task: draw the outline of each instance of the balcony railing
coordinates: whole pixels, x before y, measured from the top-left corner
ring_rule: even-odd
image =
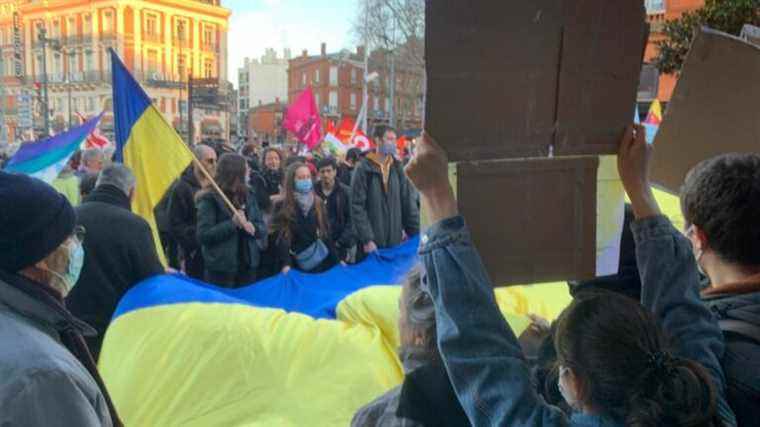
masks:
[[[204,42],[202,43],[201,44],[201,48],[203,51],[210,52],[218,52],[219,49],[217,43],[212,43]]]
[[[162,43],[162,39],[161,34],[153,33],[144,33],[143,32],[142,37],[143,42],[153,43],[157,43],[158,44]]]
[[[190,41],[188,38],[184,38],[174,37],[173,40],[173,45],[184,48],[190,48]]]

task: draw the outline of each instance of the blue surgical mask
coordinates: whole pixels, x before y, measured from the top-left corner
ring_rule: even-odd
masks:
[[[47,270],[63,282],[64,288],[64,297],[71,291],[76,284],[82,271],[84,258],[84,249],[82,243],[77,243],[75,248],[70,250],[68,266],[64,274],[61,274],[52,270]]]
[[[303,194],[311,192],[313,188],[313,183],[311,179],[296,179],[295,182],[295,190],[300,193],[304,193]]]

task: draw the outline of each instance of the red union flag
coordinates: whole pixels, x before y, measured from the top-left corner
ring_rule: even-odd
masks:
[[[288,108],[285,117],[283,126],[288,130],[294,134],[296,138],[310,150],[317,146],[321,142],[322,132],[322,127],[319,114],[311,87],[307,87],[295,101]]]

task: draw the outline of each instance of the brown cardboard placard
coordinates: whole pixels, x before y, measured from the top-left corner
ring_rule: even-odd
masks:
[[[654,142],[655,150],[652,173],[652,180],[659,186],[672,193],[678,193],[689,170],[701,161],[728,152],[760,153],[760,47],[727,34],[704,28],[696,37],[684,64],[680,78]]]
[[[457,189],[459,209],[467,220],[475,243],[493,282],[497,285],[527,284],[561,280],[594,278],[595,274],[596,252],[596,199],[598,156],[551,159],[508,160],[481,162],[462,162],[457,165]]]
[[[548,156],[553,149],[554,154],[616,154],[621,130],[631,121],[648,29],[642,2],[638,0],[611,1],[605,0],[535,0],[524,2],[456,2],[427,0],[426,5],[426,64],[427,68],[426,127],[446,148],[452,161]]]

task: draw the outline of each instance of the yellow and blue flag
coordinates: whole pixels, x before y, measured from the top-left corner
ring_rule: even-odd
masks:
[[[150,224],[159,256],[164,260],[164,255],[161,247],[154,215],[154,209],[176,178],[178,178],[192,161],[193,155],[174,129],[153,104],[144,90],[129,72],[112,48],[111,52],[112,70],[113,103],[116,143],[115,160],[123,163],[132,170],[136,178],[136,187],[132,207],[133,212],[141,216]]]
[[[357,266],[337,266],[321,275],[291,271],[239,289],[223,289],[178,275],[153,276],[130,290],[119,303],[107,332],[98,367],[125,425],[186,426],[348,426],[356,410],[402,382],[404,373],[396,352],[400,344],[398,330],[400,281],[417,262],[418,237],[396,248],[382,249]],[[528,326],[527,312],[553,319],[570,301],[565,283],[548,286],[499,288],[494,293],[506,319],[518,334]]]

